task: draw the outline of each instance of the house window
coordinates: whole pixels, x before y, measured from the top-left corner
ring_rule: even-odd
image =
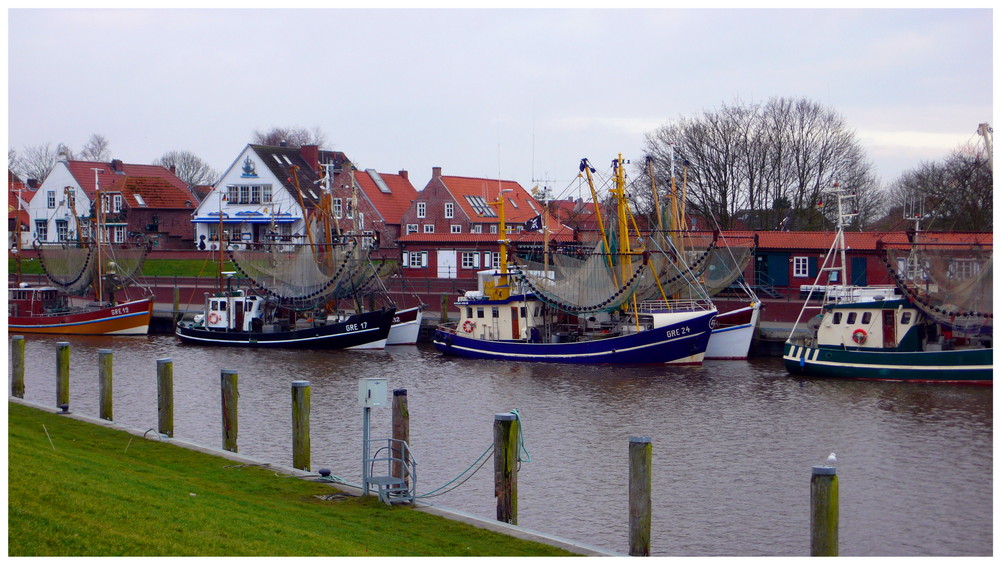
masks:
[[[417,202],[417,218],[426,218],[426,202]]]
[[[46,198],[47,208],[51,209],[55,208],[56,201],[55,196],[55,191],[50,189],[47,193]]]
[[[498,226],[494,224],[495,225],[490,225],[490,233],[493,234],[497,234],[498,232]]]
[[[407,234],[416,233],[418,232],[418,225],[416,224],[407,224],[406,227],[406,232]]]
[[[338,219],[342,218],[343,207],[341,198],[333,198],[333,213],[334,217]]]
[[[43,242],[47,240],[47,229],[48,225],[47,221],[43,220],[36,220],[35,225],[36,239]]]
[[[123,197],[119,194],[115,194],[113,197],[113,213],[120,213],[122,210]]]
[[[124,243],[126,238],[126,227],[123,225],[117,225],[113,227],[113,242],[118,243]]]
[[[424,224],[423,227],[423,232],[426,233],[434,233],[434,229],[435,225],[431,223],[432,224]]]
[[[261,199],[262,203],[272,203],[272,187],[270,184],[261,185]]]
[[[403,266],[410,268],[426,268],[428,265],[428,251],[411,251],[403,253]]]
[[[365,218],[364,213],[360,212],[359,211],[358,216],[357,226],[360,230],[365,228]]]
[[[454,234],[458,234],[462,232],[462,226],[459,224],[453,224],[450,226],[451,230],[450,232]]]
[[[454,203],[450,202],[446,202],[444,207],[445,211],[445,218],[449,219],[454,217]]]
[[[478,252],[463,252],[461,259],[461,267],[464,269],[470,269],[479,268],[480,256]]]
[[[496,217],[497,215],[495,211],[486,201],[482,196],[465,196],[470,205],[479,217]]]
[[[345,201],[346,205],[346,217],[350,219],[354,218],[353,200],[349,199]]]
[[[470,232],[472,233],[476,233],[477,234],[482,233],[482,225],[480,224],[476,224],[471,226]]]
[[[808,277],[809,271],[808,257],[801,256],[793,257],[793,276],[803,278]]]
[[[516,210],[518,207],[518,206],[516,202],[511,198],[508,197],[508,201]]]
[[[58,241],[63,242],[67,241],[68,237],[68,222],[65,220],[56,220],[57,238]]]
[[[492,252],[491,254],[493,267],[499,267],[500,259],[499,260],[500,253],[498,252]]]

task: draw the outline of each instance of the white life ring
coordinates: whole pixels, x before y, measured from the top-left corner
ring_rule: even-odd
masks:
[[[463,323],[462,327],[464,332],[469,333],[473,332],[475,328],[476,324],[474,321],[468,319]]]
[[[217,323],[220,319],[220,316],[215,312],[211,312],[208,317],[208,319],[209,323],[213,324]]]
[[[856,329],[852,334],[852,340],[859,345],[863,345],[867,339],[867,332],[862,329]]]

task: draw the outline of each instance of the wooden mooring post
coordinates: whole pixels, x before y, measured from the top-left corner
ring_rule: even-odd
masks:
[[[158,405],[158,432],[169,437],[173,437],[174,431],[173,379],[173,366],[172,359],[168,358],[157,359],[157,383]]]
[[[238,452],[237,440],[238,436],[238,374],[235,370],[223,369],[221,373],[221,400],[223,449],[232,452]]]
[[[813,466],[810,485],[811,499],[811,518],[810,522],[811,542],[811,556],[839,556],[839,486],[835,466]]]
[[[392,439],[404,442],[409,446],[409,439],[410,433],[407,389],[393,389],[392,416]],[[394,462],[392,464],[392,476],[399,478],[406,478],[406,473],[403,468],[403,462]],[[401,446],[397,447],[394,441],[393,454],[394,458],[405,459],[406,452],[403,451]]]
[[[440,308],[441,306],[440,321],[441,323],[445,323],[449,322],[448,312],[449,300],[447,294],[442,293],[440,296]]]
[[[494,432],[494,462],[495,494],[497,501],[497,520],[511,524],[517,525],[517,463],[519,424],[517,415],[510,413],[499,413],[495,415],[493,428]]]
[[[11,340],[12,356],[12,375],[11,392],[14,397],[24,399],[24,393],[25,341],[23,335],[14,335]]]
[[[99,416],[101,419],[113,421],[113,351],[109,349],[98,349],[99,387]]]
[[[629,556],[650,556],[651,518],[652,449],[651,437],[629,437]]]
[[[293,467],[301,470],[310,471],[310,443],[309,422],[311,389],[308,381],[292,381],[293,452]]]
[[[69,373],[70,363],[70,343],[66,342],[57,342],[56,346],[57,350],[56,355],[56,408],[60,409],[63,413],[68,412],[70,398]]]
[[[180,319],[181,315],[180,310],[180,288],[181,287],[177,286],[176,277],[175,278],[175,284],[173,290],[173,301],[172,320],[172,324],[173,330],[176,330],[177,323]]]

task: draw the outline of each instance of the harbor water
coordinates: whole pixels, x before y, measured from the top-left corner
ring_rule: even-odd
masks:
[[[174,336],[122,337],[26,336],[26,400],[55,407],[56,342],[71,343],[70,411],[98,416],[98,349],[114,351],[114,419],[137,428],[157,428],[156,359],[173,359],[175,437],[220,449],[222,441],[220,374],[224,368],[239,372],[239,453],[276,464],[292,465],[291,382],[302,379],[311,383],[311,470],[327,468],[350,483],[361,483],[362,410],[358,403],[358,380],[365,377],[387,377],[389,389],[407,389],[412,450],[417,462],[417,495],[426,494],[446,484],[475,463],[492,443],[493,415],[517,409],[522,420],[524,452],[518,479],[518,524],[522,527],[624,554],[628,553],[628,441],[630,436],[650,436],[653,450],[651,553],[657,556],[808,556],[810,471],[836,452],[840,497],[840,554],[847,556],[989,556],[993,554],[992,386],[918,384],[807,379],[788,376],[779,358],[710,362],[698,367],[651,367],[567,366],[443,358],[428,344],[362,352],[237,350],[180,345]],[[494,519],[492,459],[423,501]],[[391,407],[372,408],[372,437],[390,436]]]

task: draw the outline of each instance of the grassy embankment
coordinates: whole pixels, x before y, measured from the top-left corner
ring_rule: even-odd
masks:
[[[142,275],[148,277],[158,276],[201,277],[206,277],[210,278],[218,276],[218,264],[212,261],[188,259],[150,259],[143,262]],[[37,259],[22,261],[21,268],[23,274],[43,274],[42,267]],[[8,258],[8,272],[12,274],[15,270],[14,259]],[[236,270],[228,260],[224,266],[224,270]]]
[[[570,555],[559,548],[522,540],[417,511],[405,506],[386,507],[371,496],[364,498],[336,495],[330,500],[321,499],[339,492],[328,485],[277,474],[265,468],[237,466],[232,461],[8,402],[8,556],[485,556],[541,556]]]

